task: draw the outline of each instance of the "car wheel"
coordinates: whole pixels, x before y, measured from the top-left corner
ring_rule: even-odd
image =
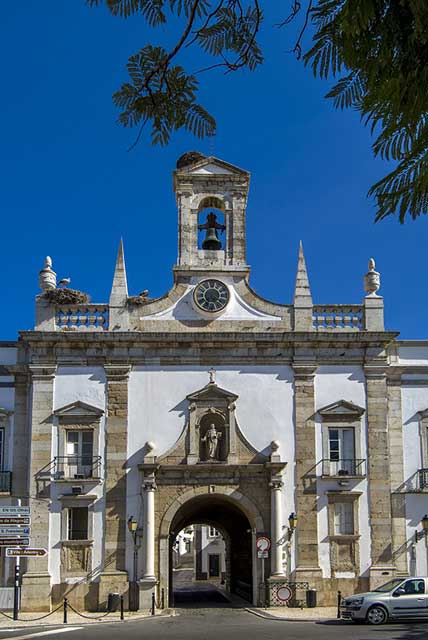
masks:
[[[366,620],[369,624],[376,625],[380,625],[386,623],[388,616],[387,612],[384,607],[380,606],[372,606],[367,613]]]

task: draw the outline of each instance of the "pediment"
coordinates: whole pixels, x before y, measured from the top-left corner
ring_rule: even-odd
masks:
[[[76,401],[53,411],[53,415],[64,418],[69,417],[74,417],[89,418],[98,419],[104,414],[103,410],[97,407],[88,404],[81,401]]]
[[[234,401],[239,397],[237,395],[231,392],[221,388],[217,386],[216,382],[209,382],[206,386],[199,390],[187,396],[188,400],[193,402],[197,401],[215,399],[227,399],[229,402]]]
[[[323,417],[329,417],[358,418],[362,416],[365,411],[365,409],[351,402],[343,400],[340,400],[318,410],[318,413]]]
[[[200,174],[201,175],[234,175],[249,176],[248,172],[236,166],[217,158],[212,156],[201,159],[194,163],[184,167],[179,170],[180,173],[184,173],[196,175]]]

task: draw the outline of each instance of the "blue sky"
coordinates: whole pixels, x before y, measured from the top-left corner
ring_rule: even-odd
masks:
[[[151,39],[172,43],[176,32],[148,30],[140,19],[123,20],[110,16],[105,9],[89,9],[82,0],[23,0],[3,6],[0,28],[3,98],[0,105],[1,166],[0,191],[2,246],[0,340],[15,339],[18,331],[34,327],[34,297],[38,292],[37,276],[46,254],[51,255],[59,277],[71,276],[73,287],[89,292],[94,302],[108,301],[119,238],[124,238],[130,295],[147,288],[154,297],[170,289],[177,250],[177,218],[171,175],[179,155],[194,148],[209,155],[210,143],[180,132],[166,148],[152,147],[146,137],[133,152],[126,152],[135,134],[118,126],[111,95],[126,78],[126,58]],[[247,218],[247,244],[252,286],[264,297],[286,304],[292,301],[299,239],[303,241],[314,303],[359,303],[363,297],[362,279],[369,257],[374,255],[382,280],[387,329],[400,331],[403,338],[428,338],[423,319],[427,313],[425,290],[428,218],[400,225],[394,218],[375,225],[373,203],[365,197],[369,186],[385,172],[387,166],[372,157],[369,135],[354,112],[337,112],[324,97],[329,85],[314,79],[310,71],[287,52],[293,44],[292,32],[279,31],[271,26],[282,16],[272,13],[267,16],[262,37],[267,62],[256,72],[224,76],[221,71],[201,76],[200,102],[217,116],[218,134],[214,142],[214,155],[252,172]],[[194,53],[185,54],[192,61]]]

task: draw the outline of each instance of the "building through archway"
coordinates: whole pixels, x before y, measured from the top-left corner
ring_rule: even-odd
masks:
[[[169,576],[169,606],[174,606],[174,586],[172,555],[172,548],[178,532],[190,525],[199,524],[211,526],[220,531],[225,541],[226,550],[225,555],[225,591],[236,594],[251,602],[253,601],[253,590],[255,582],[253,578],[254,542],[253,544],[254,530],[248,518],[236,502],[225,496],[211,494],[198,496],[191,499],[180,507],[172,520],[170,529],[169,564],[168,570]],[[195,559],[196,565],[196,576],[203,576],[201,550],[197,550]]]

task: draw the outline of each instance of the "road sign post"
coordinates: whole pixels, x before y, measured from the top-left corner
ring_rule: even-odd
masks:
[[[262,559],[261,560],[261,585],[263,593],[263,606],[267,606],[266,590],[265,579],[265,559],[268,558],[269,550],[271,546],[271,543],[269,538],[265,536],[259,536],[256,540],[256,547],[258,554],[258,558]]]
[[[12,558],[12,557],[16,558],[27,557],[43,557],[47,555],[47,549],[43,548],[27,548],[14,547],[10,548],[6,548],[6,557]]]

